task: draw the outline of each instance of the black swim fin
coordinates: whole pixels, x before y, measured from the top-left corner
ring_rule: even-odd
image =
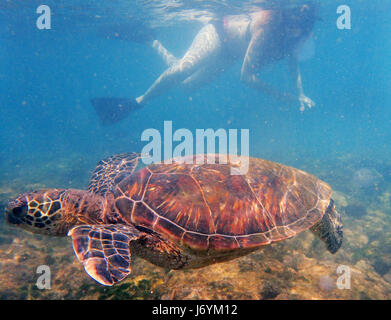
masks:
[[[118,98],[110,97],[103,98],[94,98],[90,100],[97,114],[102,125],[110,125],[120,121],[125,118],[133,111],[141,107],[136,101],[135,99]]]

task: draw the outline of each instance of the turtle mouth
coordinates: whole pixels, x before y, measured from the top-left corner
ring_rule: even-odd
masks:
[[[23,223],[28,212],[28,206],[25,202],[18,199],[15,199],[8,204],[5,210],[6,217],[6,221],[11,224],[14,224],[19,225]]]

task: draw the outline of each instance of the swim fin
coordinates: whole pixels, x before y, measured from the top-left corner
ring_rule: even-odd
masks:
[[[120,121],[129,115],[133,111],[141,107],[136,101],[135,99],[118,98],[110,97],[103,98],[94,98],[90,100],[97,114],[102,125],[110,125]]]

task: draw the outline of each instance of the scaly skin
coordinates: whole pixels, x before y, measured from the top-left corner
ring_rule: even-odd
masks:
[[[113,210],[113,199],[109,194],[106,198],[83,190],[67,189],[49,189],[23,194],[13,200],[8,205],[6,211],[6,218],[9,223],[15,224],[28,231],[35,233],[53,236],[66,236],[73,227],[80,225],[128,224]],[[137,237],[137,241],[132,242],[131,247],[132,253],[140,256],[159,266],[171,269],[179,269],[187,265],[188,257],[181,254],[181,248],[169,241],[163,241],[158,235],[144,232],[140,232]]]
[[[17,225],[26,230],[36,233],[57,236],[65,236],[73,226],[83,224],[98,224],[104,222],[105,213],[107,205],[107,200],[100,196],[82,190],[70,189],[47,189],[23,194],[9,203],[6,210],[7,220],[12,223]]]

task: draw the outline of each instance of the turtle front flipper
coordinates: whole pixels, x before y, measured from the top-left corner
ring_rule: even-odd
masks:
[[[334,202],[331,198],[329,205],[322,219],[312,227],[311,226],[311,231],[325,243],[329,252],[333,254],[337,252],[342,245],[343,235],[343,227],[341,219],[341,215],[337,212],[334,206]]]
[[[83,225],[72,228],[67,235],[72,237],[74,250],[78,258],[82,263],[86,271],[93,279],[102,284],[110,286],[124,279],[131,271],[131,254],[129,246],[130,242],[140,238],[141,234],[137,229],[129,225]]]
[[[103,196],[126,177],[132,174],[136,169],[139,163],[139,160],[148,155],[136,153],[125,153],[108,157],[100,161],[97,165],[90,179],[88,187],[88,191]]]

